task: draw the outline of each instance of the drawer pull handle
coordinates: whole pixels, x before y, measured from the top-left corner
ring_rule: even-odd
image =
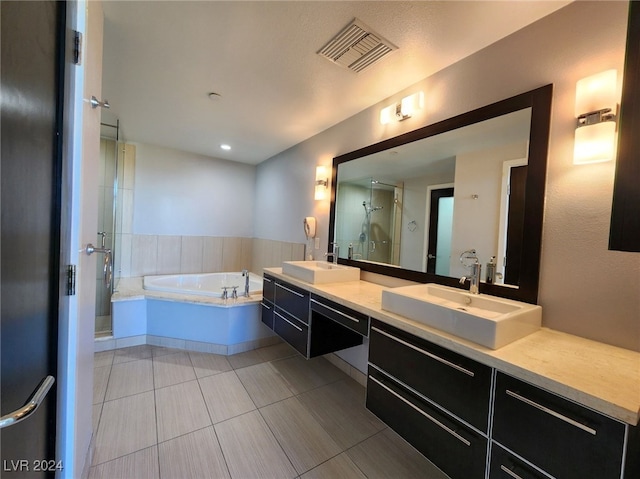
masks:
[[[500,468],[503,471],[511,477],[515,479],[523,479],[523,478],[514,472],[509,469],[505,466],[501,464]]]
[[[263,281],[265,281],[271,283],[272,281],[272,280],[265,277],[263,277]]]
[[[466,439],[444,424],[425,412],[403,397],[387,386],[377,379],[369,375],[368,377],[373,381],[386,390],[394,396],[402,401],[432,422],[450,434],[463,443],[467,446],[471,446],[471,442]]]
[[[306,297],[302,294],[287,287],[280,284],[281,283],[276,283],[276,287],[277,286],[286,290],[302,298]]]
[[[393,340],[413,349],[418,352],[457,370],[472,377],[475,376],[474,372],[468,370],[458,365],[433,354],[400,339],[390,334],[375,327],[371,327],[371,329],[383,335],[388,337]]]
[[[298,326],[287,319],[281,315],[277,312],[275,312],[275,314],[290,325],[297,329],[297,330],[301,332],[304,330]]]
[[[528,405],[538,409],[569,424],[574,426],[595,436],[597,432],[596,430],[578,422],[566,416],[533,401],[514,392],[507,389],[506,394]]]
[[[263,302],[261,302],[261,306],[269,310],[271,310],[271,308]]]
[[[311,302],[318,304],[323,307],[340,315],[348,319],[357,323],[360,323],[360,320],[351,316],[348,315],[340,311],[329,306],[314,299],[311,299]]]

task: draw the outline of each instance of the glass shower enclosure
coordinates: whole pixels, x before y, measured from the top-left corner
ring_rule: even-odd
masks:
[[[101,127],[99,170],[98,203],[98,225],[95,245],[111,249],[111,257],[113,262],[116,257],[116,250],[118,246],[115,240],[116,236],[118,205],[118,190],[119,176],[122,176],[122,166],[124,151],[120,136],[119,120],[107,121],[103,120]],[[95,337],[107,337],[112,336],[111,298],[114,288],[114,275],[112,274],[109,281],[105,281],[102,267],[98,267],[96,275],[96,304]],[[112,263],[113,272],[117,270]]]

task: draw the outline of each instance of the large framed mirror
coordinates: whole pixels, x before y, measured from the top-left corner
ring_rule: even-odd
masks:
[[[552,86],[548,85],[334,158],[329,242],[339,244],[339,263],[356,266],[363,270],[424,283],[431,282],[462,288],[459,278],[469,275],[468,264],[476,259],[483,265],[481,292],[531,303],[537,303]]]

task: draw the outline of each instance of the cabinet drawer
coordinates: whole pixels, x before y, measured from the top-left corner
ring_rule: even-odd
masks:
[[[261,303],[261,321],[272,330],[274,327],[273,323],[274,313],[274,305],[265,299],[263,297],[263,301]]]
[[[294,318],[278,307],[276,307],[274,313],[274,331],[288,343],[304,356],[308,358],[308,326]]]
[[[286,311],[300,321],[306,324],[309,322],[309,292],[284,282],[276,281],[275,286],[275,305],[280,308]]]
[[[497,374],[493,431],[493,439],[558,479],[577,478],[620,479],[624,446],[625,425],[556,395],[501,373]]]
[[[394,381],[386,375],[370,367],[367,385],[367,408],[411,444],[444,472],[453,479],[484,479],[487,446],[487,439],[445,413],[435,408]]]
[[[264,273],[263,278],[263,298],[269,302],[274,304],[275,298],[275,278],[272,277]]]
[[[491,384],[491,368],[426,341],[376,320],[372,320],[369,349],[369,362],[393,376],[483,432],[488,431],[488,422]]]
[[[311,297],[311,310],[345,326],[350,329],[356,331],[364,336],[368,336],[369,322],[369,316],[358,312],[322,297],[312,294]]]
[[[549,479],[549,476],[539,471],[510,453],[495,443],[493,443],[491,452],[490,479]]]

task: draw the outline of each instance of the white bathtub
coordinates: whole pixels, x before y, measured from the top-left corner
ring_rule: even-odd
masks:
[[[143,286],[144,290],[163,292],[189,294],[213,297],[222,297],[223,287],[228,287],[228,295],[230,299],[232,295],[232,287],[237,286],[238,296],[242,296],[244,292],[246,278],[242,276],[242,272],[222,272],[220,273],[190,274],[147,276],[144,277]],[[250,273],[250,294],[257,294],[262,292],[262,277]]]

